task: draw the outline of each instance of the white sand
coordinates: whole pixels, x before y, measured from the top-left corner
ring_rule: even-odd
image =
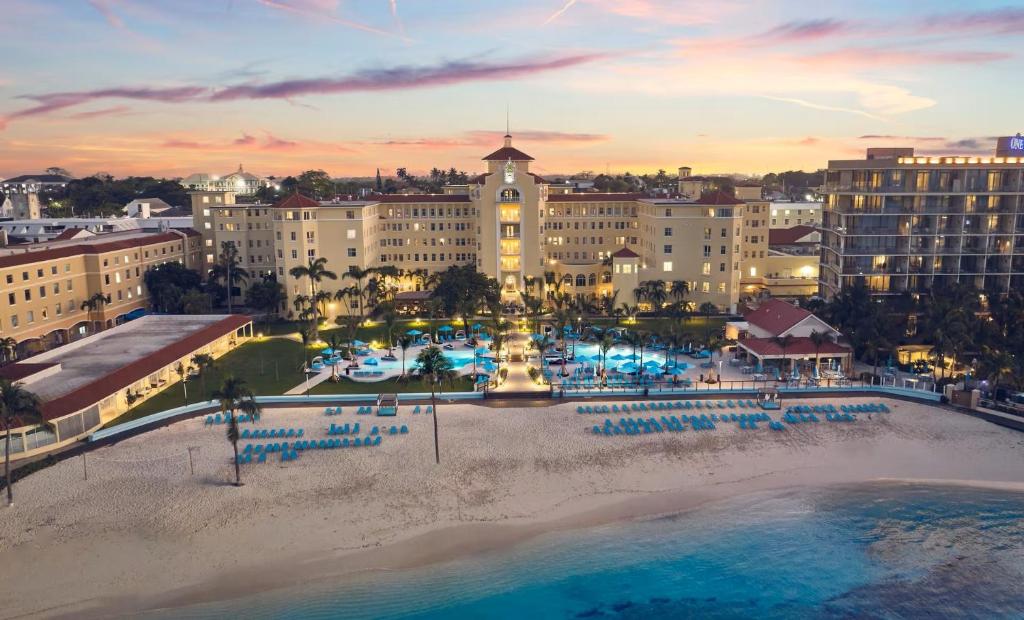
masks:
[[[224,427],[204,427],[200,420],[185,421],[88,454],[88,481],[84,481],[81,458],[60,463],[15,484],[16,506],[0,511],[0,618],[28,615],[90,617],[231,596],[377,566],[401,567],[512,542],[542,531],[678,510],[716,498],[772,488],[892,479],[993,483],[1024,491],[1024,434],[926,405],[884,400],[894,412],[848,424],[825,422],[788,427],[786,432],[740,430],[733,422],[712,431],[605,437],[588,432],[604,415],[576,415],[574,403],[545,408],[505,409],[443,404],[439,413],[442,465],[434,465],[431,417],[403,412],[397,420],[354,415],[354,406],[341,416],[325,417],[321,409],[268,409],[260,427],[305,427],[307,438],[321,438],[329,423],[409,424],[411,434],[384,438],[380,447],[307,452],[296,462],[243,465],[244,488],[226,485],[233,475]],[[188,446],[197,446],[194,477],[189,473]]]

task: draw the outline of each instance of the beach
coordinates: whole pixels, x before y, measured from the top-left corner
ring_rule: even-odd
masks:
[[[441,402],[439,412],[441,465],[434,465],[432,417],[403,406],[398,419],[355,415],[355,406],[338,416],[325,417],[322,408],[266,410],[259,428],[303,428],[307,439],[322,439],[329,424],[408,425],[409,434],[385,435],[380,446],[309,451],[289,463],[272,454],[266,463],[242,465],[243,488],[232,487],[233,468],[223,426],[205,426],[201,419],[180,422],[87,454],[88,481],[80,458],[71,459],[30,476],[15,485],[16,504],[0,520],[0,617],[108,617],[231,597],[366,570],[410,567],[511,544],[545,532],[681,511],[717,499],[770,489],[886,480],[985,485],[1024,491],[1023,434],[935,406],[889,399],[835,398],[785,403],[886,403],[891,414],[858,415],[858,422],[788,425],[786,431],[742,430],[735,423],[719,424],[717,430],[607,437],[591,433],[591,426],[620,415],[580,415],[574,402],[547,407],[499,408]]]

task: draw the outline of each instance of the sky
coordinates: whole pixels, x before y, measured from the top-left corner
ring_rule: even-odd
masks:
[[[531,169],[542,174],[649,172],[689,165],[697,173],[758,173],[825,167],[829,159],[857,159],[868,146],[913,146],[922,154],[992,154],[995,137],[1023,131],[1024,64],[1019,43],[1024,32],[1024,2],[867,0],[798,2],[781,0],[0,0],[0,178],[61,166],[80,177],[91,174],[181,176],[196,172],[227,173],[241,165],[255,174],[283,176],[318,167],[337,177],[387,175],[404,166],[416,175],[435,167],[483,171],[482,157],[500,146],[507,118],[516,146],[537,158]]]

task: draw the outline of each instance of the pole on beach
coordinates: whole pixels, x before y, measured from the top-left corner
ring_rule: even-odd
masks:
[[[88,481],[88,474],[86,457],[86,453],[84,451],[82,454],[82,460],[84,479]]]
[[[193,450],[198,450],[198,446],[189,446],[187,449],[188,453],[190,470],[190,475],[194,476]]]

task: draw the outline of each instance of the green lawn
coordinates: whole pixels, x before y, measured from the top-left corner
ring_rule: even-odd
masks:
[[[700,316],[686,318],[682,324],[684,330],[692,332],[695,337],[702,338],[706,330],[713,334],[724,327],[727,318],[721,317],[713,317],[707,318]],[[618,326],[628,329],[639,329],[656,332],[667,330],[677,319],[666,317],[659,317],[655,318],[640,318],[636,320],[636,324],[629,324],[624,321],[619,321]],[[595,325],[604,326],[616,326],[616,319],[604,318],[591,319]]]
[[[205,395],[209,394],[217,389],[226,375],[230,374],[246,380],[249,388],[257,395],[279,395],[303,381],[301,370],[303,362],[302,344],[286,339],[267,339],[247,343],[216,360],[215,365],[205,372]],[[181,383],[176,383],[163,392],[154,396],[111,422],[107,426],[118,424],[185,404]],[[187,383],[189,403],[202,401],[204,380],[193,378]]]
[[[325,381],[313,387],[309,393],[313,395],[348,394],[365,394],[421,392],[429,392],[429,385],[422,382],[417,378],[403,382],[399,382],[395,379],[388,379],[383,381],[370,383],[361,383],[342,378],[337,382]],[[454,381],[452,385],[444,384],[444,391],[472,391],[472,383],[468,377],[460,377]]]

